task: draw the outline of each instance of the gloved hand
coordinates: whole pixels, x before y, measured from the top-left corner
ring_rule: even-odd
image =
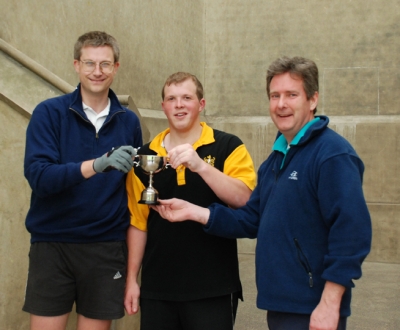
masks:
[[[102,156],[94,160],[93,167],[94,171],[98,173],[105,172],[116,169],[122,172],[127,173],[132,169],[133,163],[132,157],[137,156],[137,149],[130,146],[120,146],[114,148]]]

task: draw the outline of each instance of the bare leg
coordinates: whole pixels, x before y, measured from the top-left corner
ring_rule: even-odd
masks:
[[[30,319],[31,326],[30,327],[31,330],[65,330],[69,314],[69,313],[59,316],[50,317],[44,316],[40,316],[31,314]]]
[[[80,314],[78,314],[77,329],[78,330],[109,330],[111,325],[111,320],[102,320],[87,318]]]

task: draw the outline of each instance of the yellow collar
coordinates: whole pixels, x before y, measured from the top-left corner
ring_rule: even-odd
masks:
[[[204,122],[199,123],[203,128],[200,138],[192,145],[195,150],[200,146],[210,144],[215,142],[213,131],[213,129]],[[154,151],[160,156],[166,156],[167,152],[164,146],[164,140],[166,135],[171,132],[168,127],[167,129],[158,134],[150,143],[149,148]]]

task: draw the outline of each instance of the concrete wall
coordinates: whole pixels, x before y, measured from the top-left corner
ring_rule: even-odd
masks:
[[[15,329],[28,329],[28,315],[16,311],[21,311],[25,288],[30,235],[26,231],[23,220],[29,207],[30,188],[23,176],[23,159],[25,143],[21,138],[25,133],[28,120],[15,111],[11,111],[10,106],[0,99],[0,121],[2,128],[0,143],[0,229],[1,236],[0,253],[0,329],[3,325],[3,320],[10,320],[10,311],[19,315],[18,322],[21,326]],[[4,329],[12,329],[11,326]],[[18,296],[14,297],[17,292]]]
[[[171,0],[167,1],[150,0],[146,1],[139,0],[119,1],[101,0],[91,1],[87,0],[59,1],[48,0],[28,1],[18,0],[12,1],[0,0],[1,15],[0,26],[0,37],[72,85],[78,83],[73,66],[73,46],[79,35],[91,30],[100,30],[105,31],[116,37],[120,44],[121,52],[121,65],[113,86],[119,95],[131,95],[137,105],[142,108],[159,109],[161,87],[169,74],[179,70],[189,71],[197,75],[203,80],[205,59],[204,54],[204,1]]]
[[[213,105],[210,114],[229,115],[264,115],[266,110],[265,81],[266,70],[271,61],[282,55],[292,56],[299,55],[315,60],[320,70],[321,93],[320,112],[335,115],[399,114],[398,101],[400,96],[393,92],[400,87],[399,72],[399,61],[400,41],[396,33],[399,27],[398,14],[400,7],[399,1],[389,0],[383,6],[381,2],[356,0],[350,1],[343,0],[326,2],[289,0],[285,1],[259,0],[250,0],[246,1],[208,0],[206,4],[205,32],[206,52],[206,88],[209,104]]]
[[[115,36],[121,43],[121,68],[114,85],[118,93],[131,95],[140,109],[160,109],[160,89],[166,77],[177,70],[187,70],[197,75],[204,84],[208,103],[207,112],[211,115],[265,115],[267,107],[265,91],[265,73],[270,62],[281,55],[300,55],[314,59],[321,70],[321,95],[320,112],[332,115],[366,115],[399,114],[398,106],[400,96],[392,92],[400,88],[399,65],[400,40],[397,36],[400,2],[396,0],[387,0],[383,6],[379,1],[342,0],[325,3],[318,1],[226,0],[112,1],[100,0],[64,1],[38,0],[34,2],[0,0],[3,15],[0,21],[0,37],[74,86],[77,81],[72,66],[73,45],[79,35],[89,30],[105,30]]]

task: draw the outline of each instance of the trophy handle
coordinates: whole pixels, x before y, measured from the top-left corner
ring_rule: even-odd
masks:
[[[164,169],[170,168],[168,167],[172,167],[171,166],[169,163],[169,159],[170,161],[169,157],[165,157],[164,160],[165,158]]]
[[[140,165],[140,158],[138,154],[137,154],[133,156],[132,157],[133,163],[135,167],[139,167]],[[138,159],[137,161],[135,160]]]

